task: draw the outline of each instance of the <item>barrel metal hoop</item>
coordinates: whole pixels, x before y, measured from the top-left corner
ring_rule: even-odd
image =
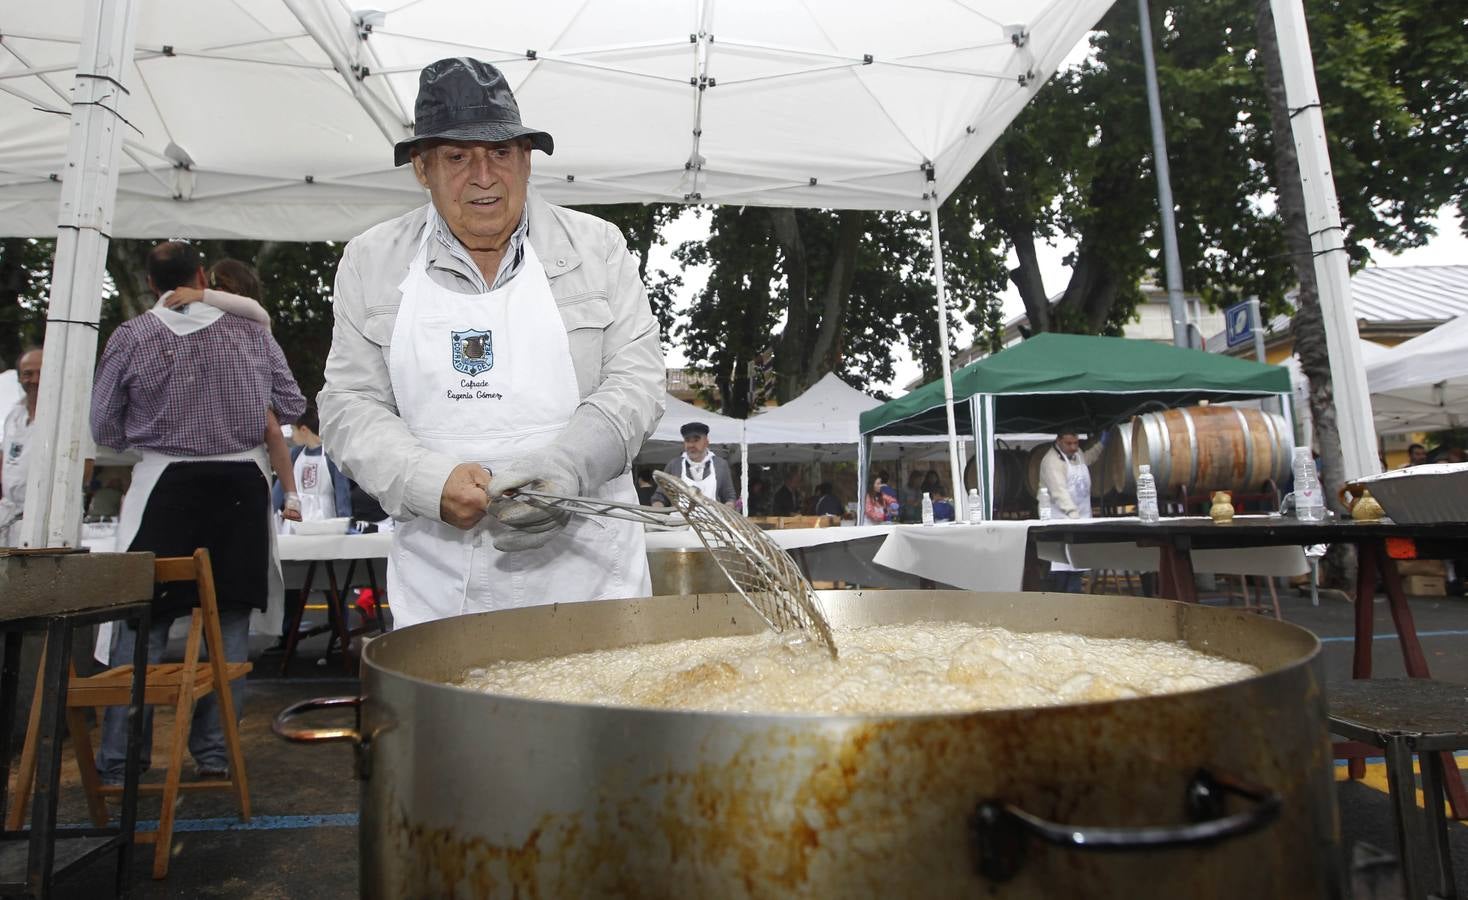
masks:
[[[1170,490],[1172,482],[1171,477],[1171,448],[1170,433],[1162,413],[1148,413],[1143,416],[1143,427],[1149,443],[1149,460],[1154,468],[1154,479],[1161,497]]]
[[[1255,476],[1255,456],[1254,443],[1249,420],[1243,408],[1233,407],[1235,415],[1240,425],[1241,438],[1244,444],[1245,463],[1242,490],[1246,492],[1251,492],[1257,490],[1257,482]]]
[[[1197,485],[1199,474],[1199,450],[1195,423],[1188,408],[1180,408],[1179,411],[1183,417],[1188,437],[1190,466],[1186,482],[1191,487]]]

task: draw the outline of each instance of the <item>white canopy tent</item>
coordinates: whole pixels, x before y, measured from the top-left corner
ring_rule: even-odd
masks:
[[[1457,428],[1468,422],[1468,316],[1461,316],[1366,360],[1366,373],[1378,433],[1397,433]]]
[[[302,240],[345,239],[425,201],[410,172],[392,167],[391,142],[410,134],[418,72],[429,60],[471,54],[504,70],[527,121],[557,138],[554,156],[535,156],[533,183],[555,203],[687,202],[926,211],[930,197],[945,198],[1107,7],[1110,0],[983,0],[977,3],[913,0],[900,13],[879,0],[646,0],[634,4],[544,0],[531,6],[491,8],[461,0],[387,0],[382,12],[358,13],[352,0],[151,0],[137,6],[135,58],[119,74],[128,91],[113,236],[144,238],[175,236]],[[0,76],[0,236],[54,236],[67,139],[70,96],[89,4],[81,0],[35,4],[6,0]]]
[[[44,5],[7,0],[0,57],[0,236],[53,236],[61,226],[47,334],[43,384],[24,544],[69,545],[77,521],[78,435],[83,430],[107,240],[111,237],[231,237],[285,240],[343,239],[424,201],[408,174],[390,167],[390,143],[409,133],[417,70],[436,57],[473,54],[505,70],[528,122],[557,136],[558,153],[536,160],[533,182],[554,203],[660,201],[927,211],[930,217],[953,483],[960,481],[948,366],[946,301],[938,236],[937,208],[1112,0],[912,0],[898,14],[879,0],[670,0],[593,4],[559,0],[491,9],[461,0],[394,0],[390,10],[353,12],[351,0],[58,0]],[[1303,29],[1281,35],[1287,56],[1300,50]]]

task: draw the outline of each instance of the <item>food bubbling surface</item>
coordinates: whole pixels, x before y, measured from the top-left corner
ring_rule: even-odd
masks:
[[[528,661],[504,661],[469,669],[457,684],[473,689],[533,699],[588,704],[749,713],[808,713],[837,715],[940,713],[1089,702],[1194,690],[1249,678],[1260,673],[1255,666],[1201,653],[1179,642],[1097,638],[1058,632],[1028,633],[958,622],[921,622],[912,624],[832,628],[841,659],[833,661],[823,649],[771,633],[674,641]]]

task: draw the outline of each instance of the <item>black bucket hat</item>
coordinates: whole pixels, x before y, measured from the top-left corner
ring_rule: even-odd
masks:
[[[550,134],[522,125],[518,105],[503,74],[491,64],[465,57],[440,59],[421,70],[415,108],[414,137],[398,142],[395,146],[395,167],[409,162],[412,146],[433,139],[497,142],[525,137],[530,139],[532,147],[550,155],[553,151],[553,140]]]

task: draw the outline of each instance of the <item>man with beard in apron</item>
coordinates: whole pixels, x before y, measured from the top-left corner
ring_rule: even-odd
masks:
[[[1061,433],[1042,459],[1040,473],[1040,483],[1050,492],[1051,502],[1057,518],[1090,519],[1092,511],[1090,465],[1100,458],[1104,448],[1104,437],[1085,450],[1081,451],[1078,436],[1074,433]],[[1081,574],[1084,570],[1075,568],[1063,563],[1051,562],[1051,587],[1057,591],[1079,592],[1081,588]]]
[[[398,522],[388,565],[388,597],[396,626],[503,608],[647,595],[650,584],[641,525],[627,521],[550,514],[513,498],[518,487],[636,503],[629,463],[661,417],[665,386],[658,330],[634,261],[618,229],[603,220],[549,204],[528,187],[532,149],[553,152],[551,135],[525,126],[504,76],[493,65],[460,57],[436,61],[421,71],[413,136],[395,146],[395,163],[409,164],[431,199],[425,206],[366,231],[347,245],[336,276],[334,335],[318,404],[326,452]]]
[[[680,430],[684,445],[684,453],[669,462],[664,468],[667,473],[679,478],[706,497],[732,506],[737,495],[735,490],[729,465],[709,449],[709,427],[701,422],[690,422],[683,425]],[[661,507],[672,505],[669,499],[660,491],[655,491],[652,496],[651,505]]]
[[[119,450],[132,449],[142,454],[122,504],[117,546],[164,556],[190,556],[199,546],[209,549],[228,661],[246,660],[251,611],[265,609],[275,581],[268,469],[263,442],[269,407],[282,420],[292,421],[304,411],[305,401],[273,336],[260,324],[200,303],[172,310],[164,302],[175,287],[205,287],[205,276],[197,248],[173,240],[157,245],[148,256],[149,287],[160,296],[152,310],[119,326],[108,341],[96,371],[89,422],[97,444]],[[227,770],[223,730],[214,694],[198,701],[188,741],[201,777],[221,777]],[[161,661],[173,618],[190,614],[198,595],[190,583],[162,588],[153,600],[149,662]],[[128,710],[109,706],[104,716],[97,766],[105,782],[120,783],[124,772]],[[132,628],[120,625],[111,629],[111,666],[132,661]],[[145,710],[144,768],[151,743],[151,708]]]

